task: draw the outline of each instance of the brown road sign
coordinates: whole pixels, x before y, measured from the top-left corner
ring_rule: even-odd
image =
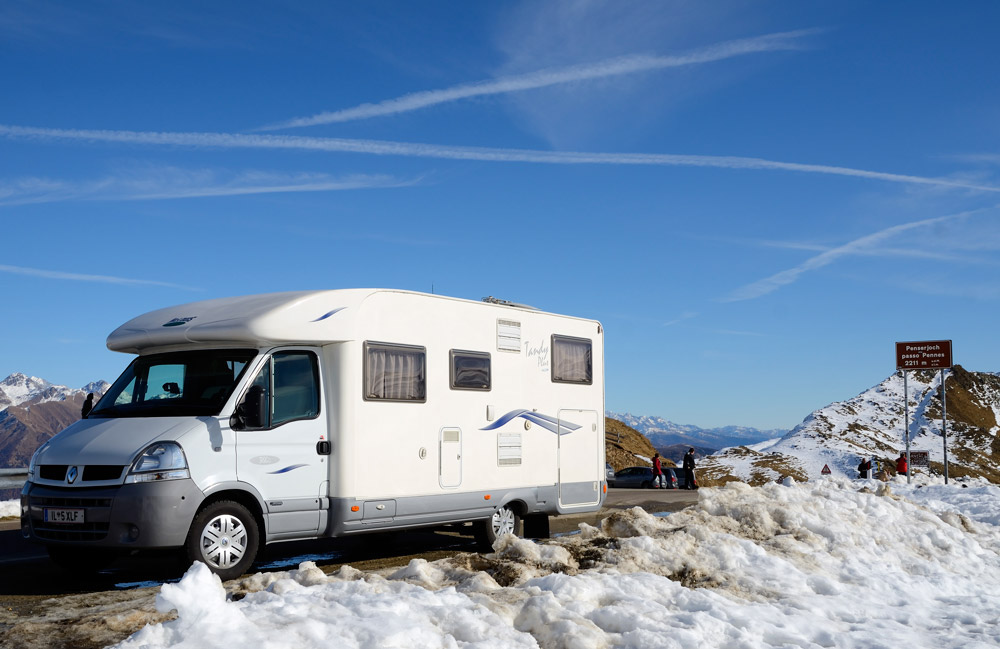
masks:
[[[933,369],[948,369],[952,367],[952,340],[942,340],[940,341],[901,342],[895,342],[896,356],[896,369],[910,370]]]
[[[828,465],[825,464],[822,470],[821,469],[821,474],[826,475],[832,474],[831,470]]]

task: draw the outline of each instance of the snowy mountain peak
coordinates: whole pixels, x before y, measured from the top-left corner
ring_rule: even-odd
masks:
[[[87,383],[80,389],[85,393],[93,393],[96,395],[105,393],[111,386],[111,384],[103,380]]]
[[[43,379],[17,372],[10,375],[0,382],[0,412],[12,406],[17,406],[28,403],[40,403],[51,401],[64,400],[73,395],[82,392],[85,396],[86,392],[104,393],[110,385],[104,381],[91,382],[81,390],[53,384]]]

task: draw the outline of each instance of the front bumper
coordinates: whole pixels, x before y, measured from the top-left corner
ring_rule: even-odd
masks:
[[[98,487],[70,488],[26,483],[21,495],[21,524],[23,537],[48,545],[75,545],[129,549],[144,549],[178,547],[184,544],[192,521],[205,495],[190,479],[159,482]],[[84,510],[84,523],[57,523],[44,521],[45,508],[80,509]]]

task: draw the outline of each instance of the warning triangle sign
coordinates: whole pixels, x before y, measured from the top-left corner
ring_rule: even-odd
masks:
[[[825,464],[821,472],[821,474],[826,475],[832,474],[831,470],[827,464]]]

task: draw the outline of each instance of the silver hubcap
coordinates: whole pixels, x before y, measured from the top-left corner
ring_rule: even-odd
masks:
[[[239,519],[232,515],[224,514],[213,518],[202,531],[201,540],[202,553],[207,563],[214,567],[222,569],[228,569],[238,564],[246,552],[247,540],[247,533],[245,527]]]
[[[492,516],[492,528],[495,535],[497,537],[514,532],[515,516],[513,511],[504,507],[500,507]]]

